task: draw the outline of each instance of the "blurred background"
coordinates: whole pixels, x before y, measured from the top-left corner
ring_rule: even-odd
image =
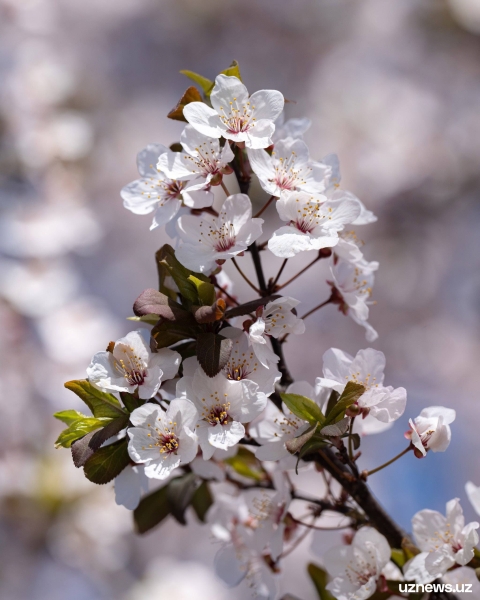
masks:
[[[82,377],[92,355],[134,327],[125,320],[138,293],[157,284],[153,252],[167,240],[164,231],[149,232],[150,218],[133,215],[121,207],[120,188],[136,177],[135,154],[149,142],[177,142],[183,124],[165,118],[190,83],[178,71],[187,68],[212,78],[236,58],[248,89],[277,88],[288,98],[287,117],[308,116],[314,122],[305,137],[315,160],[335,151],[340,157],[344,187],[356,193],[378,216],[379,222],[359,230],[367,259],[380,261],[370,321],[381,336],[372,346],[387,353],[386,384],[408,388],[407,412],[386,434],[364,439],[362,465],[369,469],[403,449],[408,420],[426,406],[440,404],[457,409],[450,450],[419,461],[410,456],[370,479],[373,489],[400,523],[408,529],[412,514],[424,507],[443,510],[446,500],[460,496],[469,519],[475,517],[462,489],[468,478],[480,485],[478,453],[480,334],[480,0],[201,0],[0,0],[0,600],[160,600],[249,599],[246,586],[229,591],[213,576],[212,562],[216,549],[207,530],[191,517],[188,529],[170,522],[143,538],[135,537],[130,512],[114,503],[113,485],[94,486],[73,466],[68,450],[55,450],[53,443],[62,426],[51,417],[53,412],[78,406],[75,397],[62,387],[65,380]],[[310,318],[305,336],[291,336],[285,351],[294,376],[312,382],[321,372],[323,351],[334,345],[354,354],[367,345],[361,328],[330,305]],[[305,564],[313,555],[309,541],[285,561],[284,591],[307,600],[316,596],[305,574]],[[302,301],[301,314],[327,297],[325,264],[286,291]],[[228,270],[240,299],[252,299],[232,270]],[[299,256],[285,269],[285,279],[311,259]],[[268,272],[273,275],[281,262],[264,252]],[[254,185],[251,199],[260,207],[263,193]],[[316,542],[314,551],[335,539],[328,535]],[[315,493],[315,482],[304,478],[304,487]],[[251,273],[248,255],[240,263]],[[275,223],[275,210],[264,214]]]

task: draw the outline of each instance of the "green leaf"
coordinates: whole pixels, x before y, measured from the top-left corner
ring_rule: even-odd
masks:
[[[87,416],[75,410],[66,410],[59,412],[55,413],[53,416],[61,421],[67,425],[71,425],[74,422],[83,419],[88,418]]]
[[[224,368],[228,361],[233,345],[233,341],[215,333],[208,332],[197,335],[197,357],[200,364],[207,376],[212,377],[216,375]]]
[[[168,485],[167,485],[144,497],[140,502],[138,506],[133,513],[137,531],[141,534],[145,533],[162,522],[170,513],[170,505],[167,498],[167,493]]]
[[[311,562],[307,567],[308,573],[314,584],[318,595],[319,600],[335,600],[328,590],[326,590],[326,586],[328,582],[328,577],[326,571]]]
[[[244,477],[258,481],[262,481],[266,479],[266,474],[260,462],[251,451],[243,447],[239,447],[236,455],[232,457],[225,459],[224,462],[233,468],[235,472]]]
[[[213,284],[208,281],[202,280],[193,275],[189,275],[188,279],[195,286],[200,303],[205,306],[211,306],[215,302],[216,298],[215,288]]]
[[[161,288],[165,285],[166,277],[172,277],[182,297],[193,304],[199,304],[198,290],[194,283],[188,278],[193,274],[195,278],[208,283],[209,279],[204,275],[199,273],[194,273],[185,267],[176,259],[174,250],[170,245],[166,244],[159,249],[156,254],[156,262],[159,275],[160,289],[161,293],[168,293]]]
[[[109,423],[112,419],[105,418],[85,417],[72,422],[67,429],[63,430],[55,442],[55,447],[64,446],[62,447],[69,448],[73,442]]]
[[[323,436],[334,437],[340,437],[348,431],[349,427],[350,421],[349,417],[345,417],[337,422],[329,425],[323,426],[320,432]]]
[[[295,394],[280,394],[283,401],[292,413],[313,425],[317,423],[324,424],[325,418],[321,410],[315,402],[307,397]]]
[[[214,81],[211,80],[190,70],[181,70],[180,73],[184,75],[199,85],[207,97],[209,97],[212,90],[214,86]]]
[[[129,419],[128,414],[113,420],[100,430],[88,433],[88,434],[72,443],[71,449],[73,461],[77,468],[85,465],[86,461],[99,449],[102,444],[112,437],[117,434],[128,425]]]
[[[126,392],[120,392],[120,397],[124,405],[129,413],[133,412],[137,408],[143,405],[146,402],[138,397],[138,390],[133,394]]]
[[[75,380],[64,383],[65,387],[73,392],[85,402],[95,417],[100,418],[115,418],[126,414],[116,397],[101,391],[90,383],[88,380]]]
[[[96,451],[86,462],[84,466],[85,477],[94,483],[101,484],[105,484],[117,477],[130,462],[130,458],[128,452],[128,440],[125,438],[112,444],[103,447]]]
[[[275,300],[281,296],[278,294],[274,294],[269,296],[268,296],[251,301],[238,306],[233,307],[226,311],[225,317],[229,319],[234,317],[246,315],[254,312],[261,306],[265,306],[269,302]]]
[[[391,557],[393,562],[400,568],[402,568],[406,562],[406,558],[403,550],[402,549],[398,549],[392,548],[391,551]]]
[[[186,525],[185,514],[186,510],[190,504],[196,491],[199,486],[200,482],[199,478],[192,472],[171,480],[167,487],[167,498],[170,508],[170,512],[175,519],[182,525]]]
[[[332,423],[343,418],[346,410],[349,406],[356,402],[365,391],[365,386],[349,381],[346,386],[338,401],[331,410],[325,421],[324,426],[330,425]]]
[[[325,413],[327,418],[328,417],[331,411],[337,402],[340,396],[340,395],[337,391],[333,390],[332,390],[330,394]]]
[[[172,345],[187,339],[191,339],[197,336],[202,330],[196,324],[192,327],[189,323],[175,322],[160,322],[151,331],[151,336],[155,342],[157,349],[164,348]]]
[[[196,88],[192,86],[187,89],[184,93],[174,109],[173,109],[168,113],[167,117],[174,120],[184,121],[185,122],[187,121],[183,113],[183,110],[186,105],[192,102],[204,102],[200,94]],[[180,152],[182,149],[180,146]]]
[[[194,494],[191,501],[191,505],[196,514],[198,518],[201,522],[205,522],[205,518],[209,508],[213,503],[213,499],[208,483],[205,481],[203,481]]]
[[[238,62],[234,59],[233,61],[229,67],[220,73],[229,76],[233,76],[237,77],[240,81],[242,81]]]
[[[310,454],[314,453],[328,445],[324,438],[317,432],[302,446],[302,447],[298,455],[298,459],[296,465],[296,472],[298,475],[298,465],[301,459]]]
[[[318,424],[315,424],[306,431],[298,436],[286,442],[285,445],[287,449],[291,454],[295,454],[300,451],[305,444],[315,433]]]
[[[350,436],[352,440],[354,450],[356,450],[360,447],[361,441],[360,435],[356,433]]]

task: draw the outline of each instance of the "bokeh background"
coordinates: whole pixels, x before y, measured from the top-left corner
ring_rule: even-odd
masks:
[[[408,529],[412,514],[424,507],[442,510],[447,499],[461,497],[468,517],[475,516],[462,489],[468,478],[480,485],[478,453],[480,334],[480,1],[473,0],[295,0],[0,0],[0,596],[2,600],[127,600],[217,600],[250,598],[246,586],[229,592],[211,574],[215,547],[207,530],[193,520],[188,529],[171,522],[141,539],[134,535],[130,512],[114,503],[112,485],[94,487],[72,465],[69,452],[52,447],[61,426],[50,414],[77,404],[62,382],[83,377],[91,355],[134,327],[126,319],[137,294],[157,281],[153,253],[166,239],[163,231],[148,232],[150,220],[124,211],[119,194],[121,187],[136,177],[135,154],[149,142],[177,142],[182,124],[165,118],[189,83],[178,71],[187,68],[212,78],[237,58],[248,89],[279,88],[288,100],[287,117],[309,116],[314,123],[305,138],[316,160],[333,151],[340,156],[344,187],[356,193],[380,220],[361,230],[366,258],[380,261],[370,321],[381,335],[373,345],[387,354],[387,384],[408,388],[408,411],[388,433],[364,440],[362,465],[370,469],[403,448],[406,425],[425,405],[440,404],[457,409],[450,451],[418,461],[410,455],[370,480],[387,509]],[[285,351],[295,378],[313,381],[321,372],[321,354],[332,345],[353,353],[367,345],[362,329],[329,305],[310,319],[305,336],[291,337]],[[286,560],[284,590],[306,600],[316,598],[305,574],[305,563],[312,555],[309,540]],[[325,264],[287,290],[308,310],[327,297]],[[287,268],[285,278],[310,259],[299,256]],[[230,269],[239,298],[252,298]],[[280,262],[264,253],[271,275]],[[251,198],[260,206],[262,195],[255,187]],[[316,483],[304,478],[304,485],[314,493]],[[334,541],[327,534],[315,547]],[[241,262],[251,272],[248,255]]]

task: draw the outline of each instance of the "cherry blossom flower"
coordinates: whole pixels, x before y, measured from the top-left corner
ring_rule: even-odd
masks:
[[[435,452],[444,452],[448,447],[451,440],[451,430],[449,426],[456,418],[456,410],[446,408],[439,406],[432,406],[422,410],[419,416],[414,419],[409,419],[410,430],[406,432],[405,437],[410,440],[415,448],[414,453],[419,458],[426,456],[428,450]]]
[[[157,165],[158,170],[164,173],[171,179],[187,183],[184,189],[184,193],[203,189],[209,185],[216,185],[221,182],[223,174],[233,172],[228,163],[235,157],[228,143],[221,147],[218,139],[212,138],[204,135],[198,131],[191,125],[187,125],[182,132],[180,139],[183,148],[182,152],[174,152],[170,150],[160,155]]]
[[[142,495],[148,492],[148,484],[149,480],[145,473],[145,466],[140,465],[129,465],[114,479],[115,500],[118,505],[122,505],[130,510],[134,510],[138,505]]]
[[[269,402],[266,407],[261,419],[255,422],[249,429],[250,435],[261,445],[256,451],[256,456],[259,460],[272,461],[277,461],[291,456],[286,447],[285,443],[301,434],[308,428],[309,424],[296,416],[283,403],[281,411],[273,403]],[[314,400],[323,410],[330,394],[330,390],[319,385],[314,387],[305,381],[299,381],[288,386],[286,392],[301,395]]]
[[[453,587],[456,598],[460,600],[469,600],[475,597],[475,595],[480,599],[480,582],[477,577],[475,570],[470,567],[464,566],[455,569],[444,574],[442,581],[447,584],[449,584]]]
[[[355,225],[366,225],[377,221],[377,218],[372,211],[368,210],[360,200],[355,195],[348,191],[339,189],[341,179],[338,155],[334,154],[329,154],[322,159],[321,163],[326,165],[330,169],[326,179],[326,195],[333,201],[346,197],[358,201],[361,207],[361,211],[358,217],[353,223]]]
[[[339,241],[338,232],[342,230],[345,224],[352,223],[361,211],[358,201],[348,200],[338,203],[330,203],[326,197],[321,195],[313,196],[304,192],[290,192],[281,196],[277,203],[277,208],[280,218],[289,224],[275,231],[269,240],[268,247],[274,255],[284,258],[292,257],[303,251],[319,250],[323,248],[336,246]]]
[[[181,361],[180,355],[176,352],[166,348],[161,349],[155,353],[151,352],[148,340],[149,333],[145,330],[131,332],[114,343],[111,350],[99,352],[93,357],[87,372],[89,381],[101,390],[109,392],[126,392],[133,393],[137,388],[140,399],[148,399],[153,397],[158,391],[163,380],[170,379],[176,375]]]
[[[332,264],[331,269],[332,281],[328,281],[336,295],[335,302],[339,304],[340,309],[344,314],[348,314],[354,321],[365,328],[366,332],[366,340],[373,341],[379,336],[373,328],[367,321],[369,314],[369,304],[373,304],[369,299],[371,295],[374,282],[374,272],[378,267],[378,263],[374,262],[368,263],[366,261],[353,264],[341,259],[339,259]]]
[[[258,393],[258,386],[251,380],[235,381],[229,380],[222,372],[213,377],[208,377],[201,367],[197,366],[197,360],[193,357],[184,361],[184,377],[177,383],[177,396],[191,400],[199,412],[199,420],[196,426],[196,431],[205,461],[211,458],[216,448],[225,450],[237,444],[245,435],[245,429],[243,424],[251,421],[265,408],[266,396]]]
[[[456,564],[464,566],[470,562],[474,555],[474,547],[480,542],[477,530],[480,526],[479,522],[472,522],[465,525],[465,520],[458,497],[446,503],[446,517],[436,511],[425,509],[415,514],[412,520],[412,526],[415,542],[422,552],[405,564],[404,571],[406,580],[414,580],[420,583],[427,583],[441,576]]]
[[[465,484],[465,490],[468,498],[472,506],[478,515],[480,515],[480,486],[476,486],[473,482],[470,481]]]
[[[235,194],[228,197],[225,201],[218,217],[212,217],[198,218],[192,215],[181,216],[177,223],[177,230],[182,243],[176,251],[176,257],[184,266],[196,272],[211,273],[217,266],[217,261],[222,262],[243,252],[262,234],[263,219],[251,218],[252,208],[250,200],[246,194]]]
[[[359,351],[355,358],[339,349],[333,348],[326,351],[323,356],[323,378],[317,378],[316,384],[342,393],[346,385],[350,381],[365,386],[365,391],[355,403],[359,415],[363,417],[369,415],[383,423],[390,423],[396,420],[403,414],[406,404],[406,390],[402,388],[385,387],[383,383],[384,379],[385,357],[382,352],[370,348]]]
[[[274,144],[281,140],[288,138],[298,139],[302,139],[303,135],[311,126],[311,120],[307,118],[292,118],[285,121],[285,113],[283,110],[275,121],[275,131],[272,137],[272,140]]]
[[[233,587],[245,580],[256,597],[268,600],[276,598],[277,590],[276,581],[263,556],[263,545],[267,541],[256,535],[259,525],[259,519],[267,513],[268,519],[271,511],[265,510],[260,515],[258,509],[249,508],[244,495],[237,497],[225,494],[217,494],[214,504],[207,514],[207,521],[210,525],[212,534],[222,545],[215,556],[214,565],[217,574],[228,586]]]
[[[137,155],[137,166],[141,178],[134,181],[125,186],[121,192],[125,208],[136,214],[142,215],[154,212],[153,221],[150,230],[166,224],[176,216],[183,203],[190,208],[201,208],[211,206],[213,202],[213,194],[205,186],[205,181],[197,180],[197,186],[194,185],[194,180],[190,182],[189,190],[186,190],[187,182],[182,180],[171,179],[158,170],[156,166],[160,156],[168,152],[167,148],[160,144],[150,144]]]
[[[255,322],[250,325],[248,333],[250,343],[258,359],[265,367],[269,367],[272,362],[278,362],[278,358],[268,344],[266,336],[271,336],[276,338],[283,334],[289,333],[298,334],[304,333],[305,327],[303,320],[298,318],[292,311],[300,302],[292,297],[283,297],[267,303],[264,308],[257,311],[257,318]]]
[[[175,399],[169,405],[165,412],[158,404],[148,403],[134,410],[130,416],[130,420],[134,427],[128,429],[127,433],[129,437],[128,452],[133,461],[137,463],[145,463],[145,475],[150,478],[165,480],[176,467],[192,462],[197,453],[198,441],[195,428],[198,418],[197,411],[192,403],[184,399]]]
[[[385,537],[371,527],[363,527],[355,534],[351,545],[331,548],[324,556],[324,563],[329,575],[334,579],[326,587],[334,596],[338,600],[365,600],[373,595],[377,588],[377,583],[384,569],[390,561],[391,549]]]
[[[331,170],[327,165],[310,160],[307,145],[300,139],[287,138],[276,143],[272,154],[262,149],[248,149],[248,155],[252,169],[257,176],[262,187],[268,194],[279,197],[286,192],[303,191],[312,194],[321,194],[325,189],[325,179],[329,174]]]
[[[247,148],[266,148],[272,144],[271,138],[275,129],[274,121],[283,110],[284,100],[283,96],[280,92],[273,90],[261,90],[256,92],[249,97],[247,87],[237,78],[221,74],[217,76],[213,90],[210,97],[212,108],[202,102],[193,102],[186,105],[183,113],[188,122],[201,133],[207,136],[215,138],[223,137],[237,143],[244,143]]]
[[[228,379],[232,381],[237,381],[250,380],[258,385],[258,392],[268,396],[273,393],[277,381],[281,378],[281,374],[274,366],[266,367],[259,361],[250,344],[248,335],[243,331],[237,328],[231,327],[221,330],[221,335],[230,339],[233,341],[233,345],[228,362],[222,371]]]

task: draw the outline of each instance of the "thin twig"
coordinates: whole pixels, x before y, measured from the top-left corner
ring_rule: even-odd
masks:
[[[240,306],[240,303],[223,288],[217,283],[214,283],[214,286],[226,296],[227,298],[238,306]]]
[[[261,208],[259,212],[257,212],[254,216],[254,218],[256,218],[260,217],[263,213],[269,206],[276,197],[272,195],[262,208]]]
[[[223,190],[227,196],[228,198],[230,195],[230,191],[229,193],[228,189],[223,181],[223,179],[220,184]]]
[[[287,263],[288,259],[289,258],[285,258],[277,274],[270,287],[273,289],[278,281]]]
[[[305,267],[295,275],[285,282],[278,287],[278,290],[285,288],[287,286],[291,283],[310,268],[312,266],[317,262],[323,258],[322,256],[319,256],[311,262]]]
[[[305,319],[312,314],[326,305],[332,301],[331,297],[328,299],[312,309],[306,313],[301,317],[299,318],[304,319]]]
[[[343,525],[345,526],[329,527],[325,527],[317,526],[313,524],[304,523],[304,522],[290,515],[290,518],[296,523],[307,528],[322,531],[334,531],[346,529],[354,527],[353,526],[353,524]]]
[[[365,476],[369,476],[385,468],[396,461],[403,456],[413,449],[412,445],[410,445],[400,453],[385,463],[369,471],[365,471]]]
[[[256,287],[244,273],[239,266],[235,258],[232,258],[232,262],[236,268],[239,273],[248,284],[256,293],[261,294],[260,290]]]

